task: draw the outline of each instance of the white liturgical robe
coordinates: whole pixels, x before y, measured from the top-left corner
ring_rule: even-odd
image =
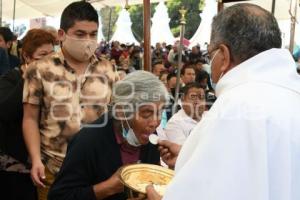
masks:
[[[295,63],[287,50],[279,49],[271,49],[249,59],[227,72],[219,81],[216,88],[217,100],[211,109],[196,126],[182,148],[175,167],[175,176],[167,189],[163,200],[288,200],[300,200],[300,78],[295,69]]]

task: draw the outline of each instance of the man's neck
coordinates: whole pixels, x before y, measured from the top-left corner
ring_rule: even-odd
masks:
[[[194,117],[193,115],[193,119],[198,122],[201,120],[202,116],[195,115]]]
[[[188,116],[194,120],[198,122],[201,120],[202,115],[198,115],[194,113],[193,114],[187,111],[187,110],[183,108],[183,109],[187,116]]]
[[[70,67],[75,70],[76,74],[80,75],[84,74],[87,66],[88,66],[89,62],[89,61],[82,62],[75,59],[63,48],[62,47],[62,52],[64,56],[64,58]]]

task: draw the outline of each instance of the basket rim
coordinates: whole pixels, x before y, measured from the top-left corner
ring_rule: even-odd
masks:
[[[135,191],[136,192],[143,194],[146,194],[146,192],[141,191],[131,186],[124,181],[122,177],[122,173],[127,167],[140,166],[149,167],[147,168],[156,167],[161,168],[169,173],[173,176],[174,176],[174,170],[167,168],[165,168],[159,165],[143,163],[139,163],[135,164],[131,164],[125,165],[120,168],[119,169],[119,178],[122,183],[127,187]],[[151,185],[150,183],[149,185]]]

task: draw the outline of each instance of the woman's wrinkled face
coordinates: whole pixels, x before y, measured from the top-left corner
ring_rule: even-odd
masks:
[[[130,120],[130,125],[140,143],[143,145],[147,144],[149,141],[149,135],[155,132],[160,123],[164,104],[163,102],[159,101],[160,102],[148,103],[144,104],[139,107],[132,120]]]

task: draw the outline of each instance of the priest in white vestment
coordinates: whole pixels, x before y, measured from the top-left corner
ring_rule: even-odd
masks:
[[[175,176],[163,197],[159,197],[152,187],[147,188],[148,200],[162,199],[167,200],[300,200],[300,78],[295,69],[295,63],[289,52],[281,48],[281,35],[275,18],[267,11],[257,6],[249,4],[239,4],[228,8],[217,15],[213,21],[211,42],[208,50],[211,57],[212,79],[217,85],[216,90],[217,100],[211,109],[196,126],[181,149],[175,165]],[[165,162],[172,165],[177,156],[173,149],[179,149],[176,145],[163,141],[159,143],[163,149],[161,153]]]

